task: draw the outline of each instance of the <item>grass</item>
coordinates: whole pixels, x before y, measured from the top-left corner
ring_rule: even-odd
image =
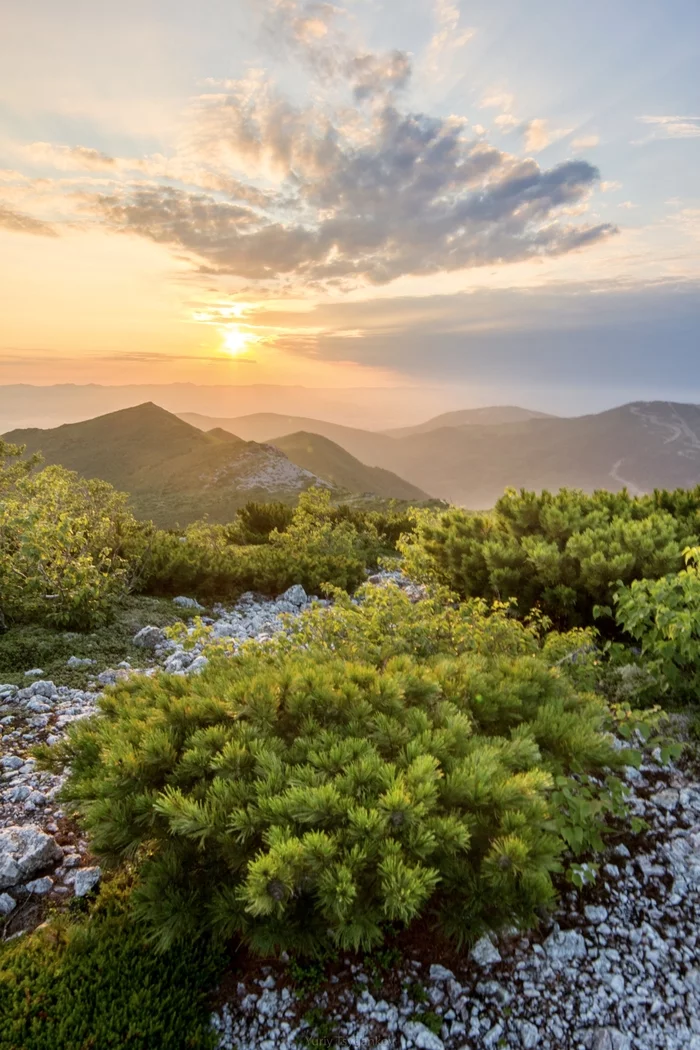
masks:
[[[41,668],[45,679],[74,688],[84,688],[89,678],[125,660],[131,660],[136,667],[144,663],[147,653],[133,645],[133,637],[140,628],[148,624],[164,627],[181,619],[186,620],[192,615],[190,610],[181,610],[169,599],[142,597],[128,598],[117,610],[113,623],[92,632],[78,633],[35,625],[16,625],[0,636],[0,683],[27,685],[31,681],[24,676],[24,672],[32,668]],[[95,659],[95,664],[91,667],[72,670],[66,667],[67,660],[74,655],[82,659]]]
[[[73,920],[64,914],[47,926],[0,947],[0,1050],[155,1050],[211,1050],[217,1041],[210,1026],[207,998],[222,971],[222,958],[208,944],[189,944],[159,955],[148,945],[130,910],[130,887],[124,878],[106,885],[87,916]]]

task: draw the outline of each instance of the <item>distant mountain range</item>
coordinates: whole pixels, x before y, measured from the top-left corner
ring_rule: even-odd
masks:
[[[187,420],[205,429],[213,424],[244,437],[278,443],[281,436],[299,429],[329,438],[364,463],[392,471],[432,495],[471,508],[490,508],[507,486],[556,489],[565,485],[590,491],[597,488],[616,490],[626,487],[634,494],[660,488],[690,487],[700,484],[700,405],[660,402],[635,402],[605,412],[573,418],[553,417],[514,408],[482,409],[480,422],[472,410],[439,416],[419,426],[386,433],[344,427],[324,421],[265,413],[215,421],[189,414]],[[445,425],[445,419],[459,420],[457,425]],[[503,413],[511,413],[510,420],[503,421]]]
[[[207,515],[214,521],[230,521],[237,507],[249,500],[295,500],[303,490],[315,484],[326,484],[342,495],[349,493],[417,500],[427,499],[426,493],[388,471],[365,466],[341,448],[317,435],[292,434],[278,447],[241,439],[224,428],[212,428],[206,433],[154,404],[149,403],[84,421],[44,430],[35,428],[11,431],[3,436],[7,441],[26,446],[28,454],[40,450],[46,464],[60,464],[89,478],[101,478],[130,494],[136,512],[163,525],[184,524]]]
[[[632,493],[700,484],[700,406],[665,402],[635,402],[602,413],[564,419],[513,407],[448,413],[413,427],[381,433],[310,418],[269,413],[217,419],[188,412],[182,419],[151,403],[53,429],[12,431],[6,438],[43,452],[47,462],[61,463],[90,477],[102,477],[131,494],[138,512],[162,523],[187,522],[208,513],[213,520],[226,520],[246,499],[294,499],[300,490],[320,481],[344,493],[357,493],[417,501],[431,496],[476,509],[491,507],[506,487],[608,489],[628,488]]]

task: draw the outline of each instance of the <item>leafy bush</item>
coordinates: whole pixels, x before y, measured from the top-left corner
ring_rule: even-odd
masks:
[[[19,621],[32,621],[66,628],[89,629],[107,622],[117,601],[129,588],[134,567],[130,555],[143,530],[126,506],[126,497],[102,481],[88,481],[58,466],[51,466],[37,473],[24,472],[5,490],[0,507],[0,592],[6,617]]]
[[[319,953],[333,943],[342,948],[369,948],[381,942],[386,923],[408,923],[424,913],[437,917],[446,931],[460,940],[505,923],[529,923],[554,897],[552,877],[565,844],[550,799],[555,777],[596,770],[620,760],[604,733],[606,707],[591,695],[577,694],[565,675],[549,668],[540,654],[442,656],[423,666],[408,656],[393,657],[381,668],[308,652],[285,656],[260,648],[235,659],[213,661],[200,678],[133,679],[102,700],[102,717],[74,724],[66,741],[52,750],[52,761],[72,766],[66,796],[81,808],[95,850],[109,861],[135,856],[140,866],[138,910],[164,946],[208,930],[220,937],[240,936],[259,951],[280,947]]]
[[[195,593],[199,598],[234,597],[247,590],[255,590],[267,594],[279,594],[293,584],[301,583],[309,593],[318,593],[326,582],[345,589],[353,589],[364,579],[366,567],[376,565],[380,544],[376,530],[367,524],[362,531],[338,514],[326,490],[312,489],[302,495],[289,523],[283,531],[272,530],[265,543],[243,547],[232,541],[231,529],[227,526],[213,526],[201,523],[190,526],[183,535],[159,531],[153,538],[144,564],[142,588],[151,593]],[[234,541],[238,534],[233,528]]]
[[[439,515],[419,515],[417,532],[400,543],[409,570],[419,578],[442,582],[464,597],[482,597],[489,600],[515,598],[523,611],[538,606],[560,626],[591,625],[594,605],[609,603],[616,585],[647,577],[654,578],[682,567],[681,550],[697,539],[700,522],[700,487],[692,493],[657,493],[635,499],[624,493],[597,492],[592,495],[564,489],[555,494],[508,490],[491,513],[472,513],[455,508]]]
[[[696,702],[700,691],[700,547],[685,549],[686,568],[678,573],[655,580],[636,580],[628,587],[621,587],[614,595],[616,619],[625,632],[640,644],[647,671],[658,675],[657,680],[679,700],[690,700]]]
[[[222,958],[205,942],[189,943],[159,955],[145,942],[143,933],[131,914],[128,886],[113,884],[103,889],[90,917],[71,924],[65,916],[57,918],[50,925],[0,948],[0,1050],[86,1050],[89,1046],[105,1050],[203,1050],[214,1046],[205,997],[215,985]]]

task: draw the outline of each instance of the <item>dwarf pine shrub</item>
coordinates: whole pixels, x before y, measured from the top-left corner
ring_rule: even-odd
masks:
[[[474,513],[454,508],[440,514],[420,514],[416,533],[399,545],[405,554],[407,567],[417,578],[441,582],[465,598],[480,597],[490,600],[515,598],[522,612],[538,606],[561,627],[591,625],[595,604],[609,604],[617,584],[644,578],[655,578],[682,568],[682,549],[697,542],[700,535],[700,487],[690,492],[659,492],[635,498],[626,493],[585,492],[563,489],[556,493],[507,490],[490,513]]]
[[[528,925],[554,897],[552,878],[565,845],[550,798],[555,778],[612,765],[616,757],[603,730],[606,709],[593,695],[577,694],[566,676],[548,667],[541,655],[489,656],[467,653],[421,664],[408,656],[391,657],[382,667],[304,652],[278,656],[262,651],[212,663],[198,678],[166,677],[134,679],[102,698],[102,716],[75,724],[53,752],[53,761],[72,765],[66,795],[82,812],[95,851],[107,860],[135,859],[141,868],[137,907],[162,947],[207,931],[222,939],[236,935],[260,952],[279,948],[318,953],[331,947],[368,949],[380,943],[387,923],[408,925],[422,916],[437,920],[458,941],[506,924]]]

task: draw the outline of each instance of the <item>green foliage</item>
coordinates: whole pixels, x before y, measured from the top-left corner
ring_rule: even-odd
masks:
[[[126,498],[105,482],[85,480],[59,467],[49,467],[37,473],[25,473],[18,477],[0,504],[0,592],[6,617],[19,621],[32,621],[62,627],[89,629],[108,621],[115,603],[127,592],[132,574],[129,552],[142,530],[126,506]]]
[[[676,699],[696,702],[700,691],[700,547],[685,549],[686,568],[676,574],[665,576],[657,580],[635,580],[630,586],[619,588],[613,597],[617,622],[626,633],[639,643],[649,671],[656,673],[661,684]]]
[[[108,668],[115,668],[122,660],[130,660],[134,666],[142,665],[145,652],[133,645],[133,637],[140,628],[148,624],[165,627],[189,615],[189,610],[179,610],[170,600],[139,596],[131,596],[116,605],[110,623],[89,632],[69,632],[39,624],[16,624],[0,635],[0,681],[26,685],[25,670],[31,667],[42,667],[46,677],[58,684],[84,689],[87,680]],[[94,661],[88,668],[68,669],[66,663],[71,656]]]
[[[159,955],[144,940],[143,933],[131,911],[128,886],[114,883],[104,888],[89,917],[70,922],[65,916],[55,917],[51,924],[0,948],[0,1050],[123,1050],[205,1050],[215,1045],[209,1021],[206,997],[216,983],[223,960],[209,944],[191,942]]]
[[[441,582],[466,598],[517,599],[519,609],[527,611],[537,605],[559,626],[591,625],[594,605],[608,603],[616,586],[647,577],[654,578],[680,568],[683,548],[696,541],[700,528],[700,487],[691,492],[660,492],[634,499],[626,491],[616,494],[600,491],[590,495],[564,488],[555,494],[508,490],[490,513],[476,513],[455,509],[437,515],[419,514],[417,532],[400,543],[408,568],[417,578]]]
[[[284,532],[291,525],[293,518],[293,508],[287,504],[277,501],[267,503],[251,501],[238,510],[233,525],[225,527],[230,541],[244,545],[264,543],[268,541],[271,531]]]
[[[364,579],[366,567],[375,565],[380,549],[380,540],[373,525],[365,523],[361,530],[333,505],[328,490],[312,489],[301,496],[291,518],[282,531],[273,528],[264,543],[259,542],[260,533],[253,545],[241,546],[237,541],[246,535],[247,526],[213,526],[201,523],[190,526],[183,535],[159,531],[152,539],[144,565],[142,588],[151,593],[194,593],[200,598],[232,598],[250,589],[268,594],[279,594],[294,583],[301,583],[309,593],[318,593],[326,582],[345,589],[353,589]],[[253,521],[262,527],[265,514],[259,509],[250,513]],[[270,510],[269,521],[276,515]]]
[[[437,655],[421,664],[408,655],[384,657],[375,642],[366,646],[365,662],[347,662],[313,645],[305,652],[288,653],[257,647],[236,658],[214,660],[200,677],[130,680],[102,700],[102,717],[74,724],[65,742],[52,749],[52,761],[72,767],[66,797],[80,806],[95,850],[109,862],[134,857],[140,862],[138,908],[162,946],[206,931],[225,938],[236,934],[263,953],[278,948],[319,954],[330,947],[370,949],[381,944],[388,924],[409,925],[417,916],[431,914],[458,941],[506,923],[528,924],[554,897],[552,878],[567,842],[553,819],[551,796],[555,778],[591,773],[622,760],[605,737],[606,706],[591,695],[576,692],[565,672],[549,667],[528,627],[503,620],[478,651],[464,643],[461,655]],[[428,606],[419,636],[420,651],[432,613]]]

